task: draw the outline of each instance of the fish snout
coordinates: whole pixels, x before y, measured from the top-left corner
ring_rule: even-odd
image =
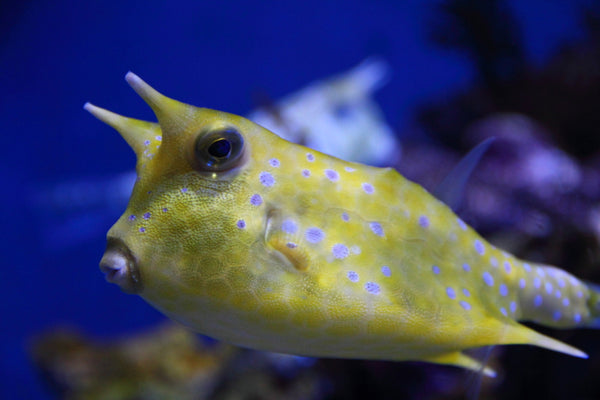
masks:
[[[134,294],[140,293],[142,289],[142,282],[141,282],[137,260],[127,245],[120,239],[108,237],[107,246],[104,254],[100,262],[100,269],[105,275],[107,281],[118,285],[123,292]]]

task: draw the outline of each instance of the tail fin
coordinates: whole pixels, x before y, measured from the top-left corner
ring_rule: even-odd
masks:
[[[600,285],[595,284],[587,282],[584,283],[588,286],[589,297],[587,301],[587,305],[589,313],[589,317],[584,325],[591,328],[600,329]]]
[[[600,287],[596,285],[585,283],[562,269],[546,265],[524,264],[523,277],[520,281],[519,302],[521,313],[518,320],[526,320],[557,328],[600,327]]]
[[[600,285],[583,282],[565,271],[551,266],[529,265],[523,269],[528,272],[521,281],[527,283],[520,286],[519,299],[522,312],[519,319],[527,320],[557,328],[567,328],[588,327],[600,329]],[[585,353],[575,348],[550,337],[541,334],[523,325],[516,323],[507,327],[503,340],[503,344],[529,344],[534,345],[581,358],[588,358]]]

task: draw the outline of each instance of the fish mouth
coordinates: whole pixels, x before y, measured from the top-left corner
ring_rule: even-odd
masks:
[[[123,292],[134,294],[140,293],[142,289],[142,282],[141,282],[137,260],[129,248],[121,239],[109,237],[107,241],[107,246],[104,254],[100,262],[100,269],[105,275],[106,280],[111,283],[117,284]]]

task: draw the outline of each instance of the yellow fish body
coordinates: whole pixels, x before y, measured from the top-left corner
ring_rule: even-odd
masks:
[[[498,344],[532,344],[584,358],[585,353],[519,324],[517,320],[529,320],[556,327],[581,327],[595,324],[600,313],[598,292],[563,270],[522,261],[490,245],[433,196],[392,169],[382,169],[347,162],[289,142],[239,116],[184,104],[163,96],[130,72],[125,79],[156,113],[158,124],[123,117],[87,103],[85,109],[118,130],[137,154],[137,179],[127,210],[109,231],[107,248],[100,265],[109,281],[119,284],[124,291],[136,293],[170,317],[203,334],[246,347],[308,356],[396,360],[418,360],[478,369],[483,366],[460,351],[468,348]]]

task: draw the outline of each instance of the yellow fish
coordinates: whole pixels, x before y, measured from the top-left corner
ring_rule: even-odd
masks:
[[[526,320],[561,328],[595,326],[600,314],[600,295],[596,288],[555,267],[527,263],[491,245],[433,196],[395,171],[347,162],[286,141],[243,117],[181,103],[163,96],[131,72],[125,79],[156,113],[158,124],[127,118],[87,103],[84,108],[119,131],[137,155],[137,179],[127,209],[107,234],[107,248],[99,266],[109,281],[118,284],[124,291],[138,294],[168,316],[201,333],[244,347],[309,356],[393,360],[413,360],[460,366],[493,375],[493,371],[461,352],[468,348],[499,344],[531,344],[583,358],[585,353],[516,322]]]

